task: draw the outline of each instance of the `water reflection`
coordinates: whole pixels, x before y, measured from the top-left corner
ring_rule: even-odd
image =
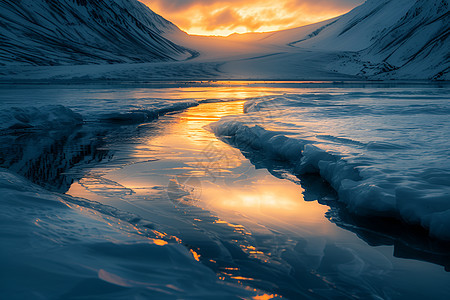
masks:
[[[303,189],[291,182],[273,177],[262,170],[258,171],[255,170],[252,177],[225,182],[204,182],[202,188],[202,198],[207,199],[208,203],[202,203],[204,207],[217,212],[221,215],[223,214],[229,219],[245,223],[244,217],[279,230],[301,232],[314,231],[314,234],[325,234],[330,233],[332,229],[327,222],[324,222],[323,217],[328,208],[313,203],[304,201],[302,195]],[[235,218],[237,214],[240,218]]]
[[[350,214],[342,207],[332,209],[326,216],[333,222],[344,229],[357,233],[358,237],[365,241],[372,246],[379,246],[386,245],[393,246],[393,253],[394,257],[423,261],[443,266],[446,271],[450,273],[450,243],[436,240],[430,239],[428,233],[422,227],[412,227],[391,219],[381,219],[364,218]]]
[[[439,266],[419,262],[418,259],[449,267],[449,249],[436,244],[427,238],[418,238],[417,231],[406,230],[397,224],[357,218],[348,214],[337,204],[335,192],[320,178],[305,176],[299,179],[289,175],[290,167],[247,149],[238,150],[215,138],[213,134],[204,129],[206,125],[226,115],[243,113],[243,101],[221,103],[206,103],[179,114],[170,114],[153,123],[130,127],[116,135],[112,126],[105,135],[89,128],[45,133],[30,133],[1,137],[3,165],[30,177],[33,181],[56,190],[65,191],[70,185],[69,194],[97,201],[139,215],[148,223],[147,227],[164,235],[176,236],[191,251],[192,255],[217,273],[219,277],[290,298],[395,298],[400,295],[411,298],[440,298],[449,294],[448,277]],[[106,91],[90,96],[101,98],[113,98],[118,101],[124,97],[135,97],[138,104],[153,96],[186,99],[193,96],[199,99],[250,97],[275,91],[241,88],[209,90],[203,87],[185,89],[157,90],[148,95],[148,90],[124,91],[111,95]],[[108,162],[99,166],[90,162]],[[429,280],[417,280],[422,276]],[[73,177],[78,179],[71,185]],[[418,283],[411,287],[410,282]]]
[[[290,177],[291,181],[298,182],[303,188],[303,192],[304,200],[318,202],[329,207],[325,214],[327,218],[338,226],[357,234],[357,236],[372,246],[382,246],[384,245],[393,246],[393,256],[400,258],[413,259],[440,265],[444,267],[446,271],[450,271],[450,243],[431,239],[426,231],[422,227],[408,225],[396,220],[390,219],[363,217],[349,213],[345,207],[337,201],[337,196],[335,191],[320,177],[316,175],[302,175],[298,179]],[[286,178],[284,170],[289,170],[293,167],[281,162],[273,161],[253,149],[248,149],[242,148],[242,152],[246,158],[250,160],[255,166],[266,169],[274,176],[280,178]]]
[[[117,151],[115,158],[107,168],[103,166],[91,169],[88,175],[72,185],[69,194],[84,197],[114,206],[123,210],[139,214],[142,218],[153,222],[159,231],[178,237],[194,256],[216,272],[220,278],[244,284],[293,299],[342,298],[394,298],[401,294],[409,298],[427,297],[421,290],[434,290],[434,296],[441,297],[449,292],[444,283],[450,278],[441,273],[437,267],[413,262],[406,263],[392,255],[393,248],[384,246],[393,244],[378,238],[378,247],[371,247],[352,233],[360,234],[367,228],[351,219],[346,219],[336,200],[336,194],[321,178],[305,176],[299,179],[289,175],[289,166],[245,149],[237,150],[216,139],[204,126],[228,114],[242,114],[243,101],[203,104],[179,114],[168,115],[153,124],[140,126],[139,132]],[[433,274],[434,280],[421,286],[410,287],[409,282],[418,274]],[[415,253],[402,251],[410,256]]]

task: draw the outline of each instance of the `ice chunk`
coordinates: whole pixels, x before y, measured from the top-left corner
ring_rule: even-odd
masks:
[[[83,124],[83,119],[81,115],[62,105],[46,105],[48,106],[34,107],[18,107],[8,108],[0,111],[0,130],[5,130],[9,129],[13,130],[20,129],[46,129],[59,128],[69,126],[75,126]]]
[[[149,122],[158,118],[160,116],[172,112],[180,111],[198,105],[198,102],[194,101],[179,101],[174,103],[167,101],[168,102],[162,102],[158,103],[158,102],[149,105],[148,109],[135,110],[123,112],[119,111],[110,113],[102,114],[99,117],[100,121],[119,124],[138,124],[142,123]]]

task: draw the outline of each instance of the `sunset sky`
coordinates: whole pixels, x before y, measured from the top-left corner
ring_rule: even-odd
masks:
[[[157,13],[176,24],[183,30],[191,34],[214,35],[228,35],[232,33],[257,32],[270,31],[291,28],[313,23],[337,16],[350,10],[366,0],[141,0]]]

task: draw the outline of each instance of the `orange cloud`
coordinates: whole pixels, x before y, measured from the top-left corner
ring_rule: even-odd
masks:
[[[174,23],[183,30],[191,34],[212,35],[228,35],[233,33],[260,32],[278,30],[301,26],[331,18],[346,12],[365,1],[362,0],[252,0],[141,0],[153,10]]]

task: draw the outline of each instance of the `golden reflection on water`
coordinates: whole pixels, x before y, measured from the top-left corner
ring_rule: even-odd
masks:
[[[252,298],[255,300],[268,300],[272,299],[276,297],[278,297],[278,295],[274,294],[265,294],[261,295],[255,296]]]
[[[156,225],[159,217],[170,224],[161,223],[165,225],[180,224],[179,219],[184,217],[176,214],[183,211],[187,218],[192,217],[192,226],[215,230],[215,234],[237,245],[250,258],[269,263],[278,242],[275,232],[289,233],[292,238],[332,234],[336,227],[323,217],[328,208],[313,202],[305,202],[302,195],[303,189],[296,183],[274,177],[265,169],[257,169],[244,157],[240,151],[217,139],[214,134],[205,129],[207,125],[229,115],[243,114],[244,101],[205,103],[180,113],[165,116],[157,122],[157,134],[150,129],[148,136],[140,137],[137,143],[130,143],[128,157],[120,168],[102,170],[99,177],[86,177],[73,184],[68,194],[84,197],[124,209],[129,209],[148,219],[156,218]],[[229,270],[219,273],[219,278],[230,278],[239,282],[249,282],[254,279],[242,275],[239,270]],[[255,236],[265,236],[274,246],[263,249],[252,242]],[[166,237],[154,234],[153,243],[164,246]],[[197,260],[205,259],[200,256],[201,251],[191,249],[192,256]],[[266,294],[254,299],[270,299],[275,296]],[[190,229],[176,228],[181,231]]]
[[[148,154],[142,152],[157,147],[159,152],[155,157],[164,160],[183,162],[184,167],[179,167],[176,181],[192,192],[194,197],[199,197],[193,201],[192,197],[183,199],[183,203],[190,202],[217,213],[223,219],[239,223],[242,219],[235,219],[236,214],[245,216],[262,223],[266,223],[292,229],[301,226],[314,227],[315,232],[326,232],[330,230],[330,224],[324,217],[327,207],[314,203],[303,201],[303,190],[299,185],[287,180],[279,179],[269,174],[266,169],[256,170],[238,150],[217,139],[214,134],[204,129],[207,125],[220,119],[224,116],[242,114],[245,101],[210,103],[191,108],[180,114],[172,116],[176,119],[165,132],[158,136],[149,138],[144,144],[136,147],[136,157],[141,157]],[[119,182],[128,187],[138,188],[142,180],[132,175],[131,182]],[[148,167],[159,165],[150,163]]]
[[[145,137],[133,146],[132,156],[140,163],[130,163],[118,169],[107,172],[99,178],[84,177],[73,185],[69,193],[75,196],[86,196],[91,200],[103,201],[107,198],[94,195],[112,195],[122,197],[128,201],[134,197],[144,197],[148,199],[159,195],[161,188],[174,188],[172,196],[169,192],[169,198],[183,191],[192,194],[176,200],[180,203],[199,206],[216,214],[221,218],[231,223],[249,225],[242,222],[248,221],[284,229],[295,230],[300,227],[306,232],[314,230],[316,234],[330,231],[331,226],[324,217],[327,207],[314,203],[304,201],[302,188],[293,182],[274,177],[265,169],[255,170],[254,166],[236,149],[217,139],[214,134],[205,129],[206,126],[226,116],[242,114],[245,101],[207,103],[190,108],[183,112],[164,117],[158,123],[162,128],[158,134]]]
[[[283,94],[287,92],[298,92],[302,91],[304,93],[309,91],[311,89],[286,87],[254,86],[248,86],[255,83],[249,82],[217,82],[213,84],[220,86],[212,87],[205,86],[189,87],[168,88],[160,89],[152,89],[146,88],[124,91],[124,93],[115,95],[115,97],[130,98],[138,100],[151,98],[172,99],[176,100],[185,99],[194,99],[200,101],[208,99],[216,99],[223,101],[228,99],[235,100],[268,95]]]
[[[324,218],[324,214],[327,212],[328,208],[315,202],[308,202],[304,201],[302,193],[303,189],[295,183],[285,180],[276,178],[268,174],[263,170],[257,170],[254,175],[258,179],[255,181],[251,180],[222,185],[209,182],[203,182],[202,189],[202,202],[206,203],[206,208],[218,212],[222,218],[235,222],[242,222],[249,219],[270,227],[281,228],[292,230],[298,230],[304,232],[326,233],[330,231],[332,227],[328,221]],[[235,217],[239,214],[239,218]]]
[[[201,242],[203,232],[236,245],[251,258],[255,258],[265,263],[278,263],[279,253],[300,239],[308,240],[306,251],[319,255],[324,255],[325,244],[328,239],[332,240],[336,237],[340,244],[356,243],[354,249],[363,250],[361,257],[371,258],[370,263],[376,262],[375,250],[362,248],[351,232],[341,232],[337,226],[329,222],[324,216],[328,208],[317,203],[304,201],[302,193],[305,191],[296,183],[274,177],[265,169],[257,169],[237,150],[219,140],[210,132],[204,129],[206,125],[228,115],[242,114],[244,101],[203,104],[180,113],[166,116],[156,123],[161,127],[157,134],[151,132],[144,138],[139,137],[138,142],[124,145],[132,150],[131,160],[127,151],[124,165],[117,169],[100,170],[103,176],[91,178],[87,177],[73,184],[68,194],[79,196],[105,203],[115,198],[120,199],[112,204],[121,209],[133,209],[145,219],[152,220],[158,226],[170,225],[177,226],[174,231],[166,231],[170,234],[182,234],[186,230],[186,238],[198,235]],[[188,209],[179,209],[181,201],[168,197],[157,199],[172,181],[193,188],[191,198],[197,198],[182,204]],[[240,268],[224,268],[220,279],[230,278],[244,282],[251,282],[253,278],[240,274]],[[190,250],[195,260],[207,260],[215,265],[219,260],[210,259],[207,249],[201,249],[203,243],[194,245],[205,252]],[[152,230],[152,242],[163,247],[167,239],[164,234],[158,234]],[[340,263],[327,262],[330,268],[325,265],[325,271],[341,267]],[[359,256],[348,264],[342,263],[343,268],[359,265]],[[272,299],[278,295],[263,294],[253,299]],[[116,224],[108,219],[108,223],[111,227],[124,226],[122,222]],[[134,227],[129,231],[141,234],[141,228]],[[130,206],[120,206],[120,201],[127,202]],[[190,226],[198,230],[194,234]],[[246,97],[250,95],[244,92],[241,96]],[[264,243],[259,243],[258,239],[263,239]],[[385,259],[384,254],[376,254],[380,256]],[[40,220],[36,220],[36,224],[40,225]],[[380,260],[380,267],[385,260]],[[384,251],[392,251],[387,247]],[[383,269],[377,267],[376,272]],[[182,179],[196,179],[188,181]]]
[[[177,124],[175,130],[183,131],[187,137],[191,138],[193,142],[213,142],[215,141],[210,139],[214,136],[206,131],[204,127],[219,120],[223,117],[231,115],[238,115],[243,113],[243,106],[246,101],[231,101],[233,102],[219,103],[212,103],[202,104],[197,107],[192,108],[181,114]],[[204,147],[204,144],[200,145]]]
[[[157,159],[178,161],[182,161],[183,166],[178,169],[183,176],[189,175],[198,177],[221,173],[224,174],[229,173],[229,169],[237,167],[242,163],[242,158],[239,150],[232,148],[215,138],[214,134],[206,130],[205,126],[227,115],[234,115],[243,113],[243,108],[244,100],[224,103],[213,103],[201,104],[200,106],[191,108],[180,114],[174,116],[175,122],[170,123],[169,128],[160,135],[155,137],[151,137],[141,145],[137,145],[134,154],[135,157],[145,157],[151,155]]]

